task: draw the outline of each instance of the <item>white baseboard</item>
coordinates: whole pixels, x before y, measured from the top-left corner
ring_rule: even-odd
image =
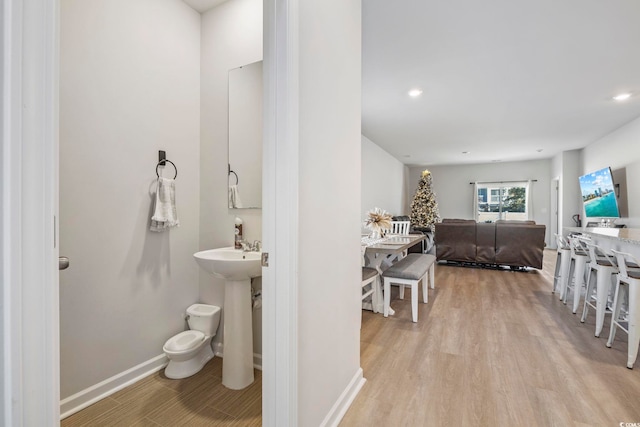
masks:
[[[334,427],[338,425],[351,405],[353,401],[367,380],[363,376],[363,372],[362,368],[359,368],[355,375],[342,393],[329,412],[321,424],[321,427]]]
[[[224,358],[224,345],[221,343],[214,343],[213,347],[214,355],[221,358]],[[262,356],[261,354],[253,353],[253,367],[259,370],[262,370]]]
[[[158,371],[162,369],[169,363],[164,353],[129,369],[75,394],[66,398],[60,402],[60,418],[63,419],[116,392]]]

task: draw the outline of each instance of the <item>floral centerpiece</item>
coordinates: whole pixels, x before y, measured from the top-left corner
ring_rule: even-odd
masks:
[[[364,223],[365,228],[366,228],[372,232],[371,235],[372,238],[378,238],[382,237],[384,231],[391,229],[392,216],[386,211],[377,207],[367,212],[367,217]]]

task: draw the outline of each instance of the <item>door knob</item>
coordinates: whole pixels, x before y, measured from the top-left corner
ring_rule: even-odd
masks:
[[[60,256],[59,259],[59,270],[63,270],[68,268],[69,266],[69,258],[64,256]]]

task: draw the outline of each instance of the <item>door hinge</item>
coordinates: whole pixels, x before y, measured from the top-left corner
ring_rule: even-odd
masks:
[[[261,263],[262,267],[268,267],[269,265],[269,253],[267,252],[262,252],[261,257]]]

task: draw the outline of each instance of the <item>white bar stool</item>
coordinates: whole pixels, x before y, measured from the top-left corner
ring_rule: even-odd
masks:
[[[582,289],[585,285],[585,277],[586,267],[589,257],[587,250],[584,247],[580,238],[574,236],[569,238],[571,255],[571,263],[567,281],[563,282],[562,300],[564,304],[567,304],[569,289],[573,289],[573,307],[572,312],[576,314]]]
[[[613,308],[613,313],[609,337],[606,346],[610,348],[615,338],[616,328],[619,328],[628,333],[628,351],[627,368],[632,369],[637,357],[640,344],[640,271],[628,269],[630,263],[627,260],[632,261],[634,265],[639,265],[638,261],[630,254],[621,252],[613,251],[617,258],[619,271],[615,288],[615,292]],[[628,301],[628,308],[627,319],[620,318],[623,297]],[[623,327],[626,320],[627,328]]]
[[[559,234],[555,234],[557,245],[557,257],[554,278],[552,293],[555,293],[559,289],[563,289],[563,282],[568,279],[569,270],[571,261],[571,252],[569,244],[563,236]]]
[[[590,258],[588,280],[581,321],[584,324],[588,314],[589,307],[596,309],[596,316],[595,337],[599,337],[603,328],[611,287],[614,281],[615,276],[618,272],[615,261],[612,256],[602,249],[588,241],[587,246]],[[598,256],[598,252],[602,253],[604,257]]]

